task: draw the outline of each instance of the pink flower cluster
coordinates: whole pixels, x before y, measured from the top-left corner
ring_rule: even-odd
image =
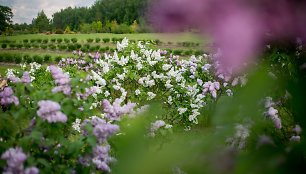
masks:
[[[121,100],[116,98],[112,106],[109,101],[106,99],[104,99],[103,102],[104,111],[107,115],[106,118],[110,119],[112,121],[120,121],[121,117],[125,115],[127,113],[131,112],[136,105],[135,103],[130,103],[126,104],[121,107]]]
[[[62,122],[66,122],[67,120],[67,116],[59,110],[61,109],[60,105],[56,102],[48,100],[42,100],[38,102],[38,104],[40,108],[37,112],[37,115],[43,119],[43,120],[47,120],[49,123]]]
[[[7,105],[13,103],[16,105],[14,106],[18,106],[19,104],[19,99],[15,96],[13,95],[13,91],[11,87],[5,87],[3,91],[1,92],[0,93],[1,100],[0,103],[2,105]]]

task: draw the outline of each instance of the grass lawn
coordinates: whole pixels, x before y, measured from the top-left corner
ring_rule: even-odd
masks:
[[[158,39],[161,41],[166,43],[169,42],[175,43],[180,42],[196,42],[200,43],[204,45],[210,43],[209,39],[205,39],[197,34],[191,33],[148,33],[126,34],[122,34],[102,33],[98,33],[94,34],[60,34],[62,35],[56,34],[49,35],[41,34],[29,34],[25,35],[7,36],[0,36],[0,41],[3,40],[17,41],[17,43],[21,43],[24,39],[32,40],[30,39],[44,39],[48,38],[49,40],[52,38],[59,38],[66,39],[77,38],[79,43],[80,42],[84,43],[89,38],[93,39],[98,38],[111,38],[109,39],[116,38],[122,38],[126,37],[131,40],[154,40]]]

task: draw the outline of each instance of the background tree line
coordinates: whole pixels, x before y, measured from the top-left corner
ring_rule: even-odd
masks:
[[[145,13],[149,6],[150,0],[98,0],[90,7],[69,7],[61,10],[57,12],[52,15],[52,19],[48,19],[44,12],[44,11],[39,12],[36,18],[32,19],[32,24],[19,24],[9,25],[15,30],[24,33],[33,33],[44,32],[48,31],[60,34],[61,33],[71,33],[75,32],[90,33],[94,32],[95,33],[107,32],[120,33],[147,32],[151,31],[149,26],[145,23]]]

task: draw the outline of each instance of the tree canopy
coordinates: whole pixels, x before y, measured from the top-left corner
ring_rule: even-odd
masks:
[[[10,26],[12,23],[12,18],[13,16],[12,9],[6,6],[1,6],[0,4],[0,31],[5,31],[6,27]]]

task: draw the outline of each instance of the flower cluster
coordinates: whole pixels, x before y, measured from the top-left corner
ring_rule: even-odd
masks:
[[[203,86],[204,89],[202,94],[204,95],[209,92],[212,96],[214,98],[218,97],[217,96],[217,90],[221,89],[220,88],[220,84],[219,82],[215,82],[207,81],[209,82],[205,82]]]
[[[79,162],[84,165],[88,165],[89,160],[91,159],[94,164],[95,164],[97,169],[104,171],[109,172],[111,171],[108,165],[109,163],[114,162],[115,162],[115,159],[107,155],[110,148],[110,146],[108,145],[99,145],[107,143],[107,138],[111,136],[120,130],[118,125],[116,125],[108,123],[104,120],[98,117],[94,116],[91,120],[89,119],[85,119],[81,126],[84,135],[88,136],[88,133],[85,127],[89,122],[93,127],[93,129],[92,133],[97,139],[97,145],[93,148],[94,154],[92,155],[88,155],[84,158],[80,156]]]
[[[161,127],[165,126],[167,124],[162,120],[157,120],[156,122],[152,123],[151,124],[151,130],[149,135],[153,137],[155,136],[155,132]]]
[[[302,130],[300,126],[298,125],[296,125],[295,128],[294,127],[292,131],[296,133],[296,135],[291,137],[290,140],[291,141],[298,141],[299,143],[300,139],[300,136],[299,135],[301,134]]]
[[[19,99],[15,96],[13,95],[13,91],[11,87],[5,87],[3,91],[1,92],[0,93],[1,100],[0,103],[2,105],[7,105],[13,103],[16,105],[14,106],[18,106],[19,104]]]
[[[31,167],[24,169],[24,165],[23,164],[26,160],[27,159],[27,155],[23,152],[22,148],[17,147],[15,148],[11,148],[9,149],[1,155],[1,158],[6,160],[7,162],[7,166],[5,169],[4,173],[9,173],[16,174],[14,173],[27,174],[38,174],[39,172],[39,170],[35,167]]]
[[[121,107],[121,101],[118,99],[115,100],[111,106],[110,102],[106,99],[104,99],[103,102],[104,111],[107,115],[106,114],[106,118],[110,119],[112,121],[120,121],[121,117],[125,115],[127,113],[131,112],[136,105],[135,103],[130,103],[126,104]]]
[[[278,113],[278,109],[277,111],[273,106],[276,104],[272,101],[272,98],[271,97],[267,97],[265,101],[265,108],[268,108],[268,111],[266,113],[270,118],[278,129],[281,129],[282,125],[281,126],[281,121],[278,116],[277,113]]]
[[[71,91],[70,81],[69,76],[67,73],[63,73],[63,71],[55,66],[53,66],[53,65],[49,67],[50,71],[51,72],[53,77],[55,80],[55,84],[61,85],[52,89],[53,92],[61,92],[61,91],[66,95],[70,95]]]
[[[22,82],[22,83],[26,84],[31,82],[30,73],[27,71],[26,70],[23,74],[22,78],[21,79],[15,76],[11,76],[10,79],[11,82],[14,83]]]
[[[42,100],[38,102],[38,104],[40,108],[41,109],[37,110],[37,115],[43,119],[43,120],[47,120],[49,123],[62,122],[66,122],[67,120],[67,116],[59,110],[61,109],[60,105],[56,102],[48,100]]]

